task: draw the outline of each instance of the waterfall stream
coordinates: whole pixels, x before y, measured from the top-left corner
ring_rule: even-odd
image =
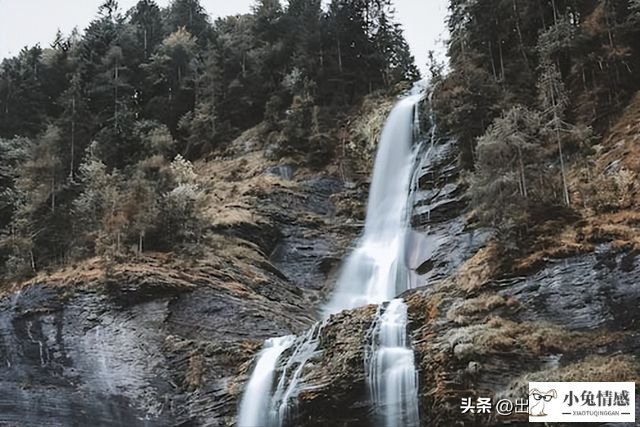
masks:
[[[409,284],[407,272],[402,263],[404,251],[404,241],[408,223],[407,204],[414,162],[415,149],[413,150],[415,106],[421,99],[422,95],[412,95],[400,101],[390,113],[383,130],[375,162],[367,209],[364,232],[358,245],[348,257],[344,264],[336,284],[334,295],[325,309],[326,315],[370,304],[378,304],[390,300],[407,289]]]
[[[365,361],[365,366],[369,390],[376,409],[377,423],[386,427],[419,427],[419,413],[417,396],[418,390],[418,384],[413,352],[408,342],[407,331],[407,307],[402,299],[394,299],[387,306],[383,314],[374,321],[374,331],[372,344]]]
[[[268,413],[272,395],[273,380],[278,361],[282,353],[294,344],[295,340],[295,336],[284,336],[286,337],[274,338],[267,340],[257,358],[257,362],[252,375],[246,386],[242,402],[239,409],[238,426],[259,426],[264,424],[264,417]]]
[[[380,419],[375,421],[375,425],[390,427],[417,427],[419,423],[417,393],[418,389],[413,352],[407,340],[407,307],[402,300],[393,298],[410,288],[411,280],[405,260],[405,241],[409,224],[412,184],[417,156],[422,153],[413,143],[419,131],[420,125],[417,105],[424,95],[411,95],[399,101],[390,113],[381,135],[375,162],[367,209],[364,232],[357,245],[344,263],[335,286],[335,292],[323,311],[325,322],[317,323],[303,336],[297,339],[287,337],[268,340],[257,358],[256,366],[246,387],[239,410],[237,427],[279,427],[284,425],[300,390],[301,377],[306,363],[318,353],[319,336],[326,321],[331,314],[371,304],[381,304],[390,301],[384,312],[375,322],[372,351],[366,365],[369,390]],[[277,370],[279,374],[274,392],[274,375]]]

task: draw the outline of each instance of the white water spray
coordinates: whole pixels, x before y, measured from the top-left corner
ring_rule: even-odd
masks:
[[[286,337],[274,338],[267,340],[258,356],[256,365],[249,381],[246,386],[239,412],[238,426],[245,427],[261,427],[265,425],[265,421],[264,417],[268,413],[271,401],[274,374],[280,357],[283,352],[293,345],[295,341],[295,336],[284,336]]]
[[[326,315],[370,304],[380,304],[391,299],[408,289],[409,283],[407,271],[403,264],[405,235],[408,224],[407,203],[414,161],[414,151],[412,147],[414,134],[415,107],[422,95],[413,95],[400,101],[394,108],[386,122],[381,137],[375,163],[367,210],[364,233],[357,248],[349,255],[338,278],[334,295],[324,311]]]
[[[298,339],[291,355],[287,360],[283,367],[272,401],[272,406],[270,410],[270,418],[271,426],[282,427],[284,423],[289,415],[295,407],[295,399],[300,391],[299,385],[303,370],[307,363],[313,356],[317,354],[317,349],[321,332],[326,322],[318,322],[309,329],[306,334]]]
[[[419,413],[417,396],[418,392],[418,383],[413,351],[410,346],[407,339],[407,307],[402,299],[394,299],[389,303],[384,312],[374,323],[374,330],[371,349],[368,353],[366,363],[367,380],[370,393],[376,409],[377,424],[386,427],[419,427]]]

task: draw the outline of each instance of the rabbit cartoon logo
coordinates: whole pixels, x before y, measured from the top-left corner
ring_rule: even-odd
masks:
[[[549,402],[553,399],[557,398],[557,393],[555,389],[550,390],[546,392],[542,392],[536,389],[532,389],[529,394],[529,416],[548,416],[544,411],[545,407],[545,403]]]

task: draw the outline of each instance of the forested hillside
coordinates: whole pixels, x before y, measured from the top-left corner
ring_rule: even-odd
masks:
[[[492,1],[451,0],[450,4],[448,53],[451,67],[446,76],[435,62],[431,67],[437,86],[434,102],[441,131],[458,138],[462,147],[461,164],[472,172],[468,178],[476,216],[480,223],[496,228],[502,245],[510,260],[532,249],[537,239],[561,231],[567,223],[576,223],[581,218],[634,206],[638,170],[619,164],[597,166],[599,153],[603,151],[602,143],[640,86],[640,2],[635,0],[541,1],[498,0]],[[554,225],[545,229],[538,226],[545,223]]]
[[[448,64],[430,60],[430,84],[423,93],[407,93],[420,75],[390,0],[258,0],[250,13],[213,20],[197,0],[172,0],[166,9],[146,0],[127,11],[106,0],[87,29],[57,36],[49,46],[28,47],[0,66],[0,425],[133,427],[206,426],[233,427],[421,427],[525,425],[530,381],[636,382],[635,420],[640,419],[640,232],[640,0],[449,0]],[[618,413],[632,403],[594,408],[583,392],[584,408]],[[434,10],[431,0],[417,0],[428,13]]]
[[[296,156],[313,168],[332,161],[337,122],[367,94],[415,81],[420,77],[389,0],[334,0],[323,9],[320,0],[292,0],[284,6],[277,0],[257,0],[250,14],[225,17],[212,22],[198,0],[175,0],[164,10],[151,0],[141,0],[132,10],[122,11],[115,0],[105,0],[87,30],[57,35],[49,46],[26,47],[16,57],[3,59],[0,69],[0,272],[5,277],[26,277],[45,267],[63,266],[97,254],[112,260],[131,252],[181,250],[194,253],[204,237],[203,192],[191,162],[211,156],[221,156],[232,139],[261,122],[274,156]]]

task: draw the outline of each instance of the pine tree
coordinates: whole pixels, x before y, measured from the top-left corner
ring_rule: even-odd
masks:
[[[198,244],[202,238],[204,224],[202,214],[204,195],[197,183],[197,176],[191,163],[179,155],[171,162],[170,169],[174,182],[174,188],[163,195],[160,207],[160,212],[162,236],[168,244]]]
[[[152,56],[149,62],[143,66],[147,76],[147,93],[148,101],[146,107],[146,116],[167,125],[173,132],[177,129],[180,118],[195,107],[195,82],[197,81],[198,59],[196,49],[196,41],[187,30],[181,28],[167,37]]]
[[[548,117],[548,121],[545,127],[545,132],[552,137],[557,145],[562,180],[563,192],[563,201],[566,206],[571,205],[562,140],[562,133],[566,131],[571,131],[572,127],[562,120],[568,103],[568,98],[559,71],[555,65],[547,63],[545,69],[540,78],[539,85],[540,99],[544,114]]]
[[[26,148],[30,146],[31,142],[23,138],[15,138],[10,140],[0,139],[0,231],[6,229],[13,217],[18,201],[18,194],[16,186],[16,182],[20,165],[26,160],[27,154]]]
[[[59,155],[61,140],[60,130],[51,124],[36,140],[25,148],[25,159],[18,169],[18,174],[14,181],[17,200],[12,220],[8,227],[8,233],[15,273],[23,274],[30,269],[34,271],[41,263],[64,262],[70,238],[67,232],[68,226],[67,209],[66,202],[58,203],[58,198],[65,190],[64,170]]]
[[[163,36],[162,20],[160,8],[154,0],[140,0],[133,9],[129,12],[130,18],[130,23],[135,27],[138,40],[142,45],[145,59],[149,58],[156,47],[162,40]]]
[[[87,150],[87,154],[79,169],[79,178],[83,190],[73,203],[73,216],[76,229],[74,231],[79,241],[75,244],[76,256],[84,256],[96,253],[111,259],[121,253],[123,236],[126,224],[123,212],[122,177],[116,170],[109,174],[106,166],[96,155],[96,144],[91,144]]]
[[[124,214],[127,219],[127,227],[128,237],[137,239],[136,250],[139,254],[145,251],[145,238],[155,227],[158,221],[159,210],[158,203],[158,198],[155,183],[145,177],[143,170],[137,169],[132,178],[128,180],[127,189],[126,193],[124,194],[123,207]]]
[[[223,96],[222,69],[217,49],[210,49],[202,65],[203,71],[198,73],[198,77],[195,83],[195,99],[196,105],[194,109],[183,116],[180,121],[179,127],[186,135],[187,145],[183,153],[188,157],[195,153],[199,154],[209,151],[214,148],[218,135],[218,117],[219,103]]]
[[[496,228],[502,233],[508,234],[524,226],[528,220],[530,203],[546,204],[544,185],[539,184],[542,179],[543,151],[538,133],[542,119],[538,113],[521,106],[516,106],[494,121],[485,134],[478,139],[476,168],[470,191],[475,206],[482,220],[487,224]]]
[[[322,15],[321,0],[291,0],[288,5],[284,19],[285,23],[282,28],[287,32],[287,43],[291,44],[292,67],[301,71],[309,80],[318,81],[323,71],[325,58],[325,54],[322,48]]]
[[[41,72],[41,65],[42,49],[38,46],[23,49],[16,58],[5,59],[0,67],[0,137],[9,138],[19,135],[30,137],[34,137],[44,130],[45,120],[49,102],[46,98],[44,89],[45,83],[42,79]]]
[[[183,29],[190,33],[197,42],[198,46],[203,49],[207,47],[211,37],[211,27],[207,13],[198,0],[172,0],[167,12],[165,20],[165,37],[177,32],[178,30]]]

